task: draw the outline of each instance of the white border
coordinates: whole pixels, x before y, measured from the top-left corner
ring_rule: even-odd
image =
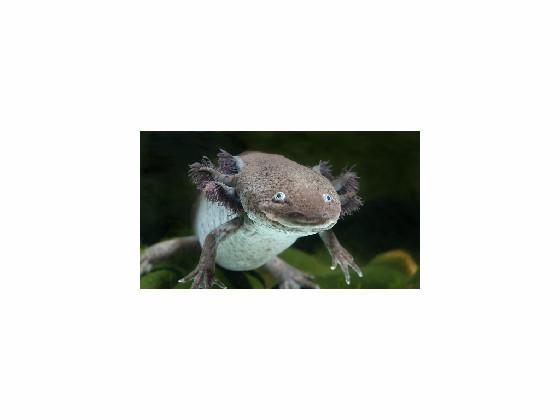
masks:
[[[2,259],[0,378],[0,418],[271,419],[312,418],[363,419],[558,418],[558,284],[555,272],[559,233],[557,129],[558,111],[557,16],[550,3],[472,2],[276,2],[202,2],[12,2],[2,6],[0,27],[3,43],[1,112],[3,148],[0,156]],[[139,170],[139,130],[284,130],[422,130],[422,289],[418,291],[219,291],[138,291]]]

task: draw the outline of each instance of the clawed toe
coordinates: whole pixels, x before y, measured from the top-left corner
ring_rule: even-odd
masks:
[[[221,288],[227,288],[224,284],[215,278],[213,271],[209,269],[201,268],[197,267],[197,268],[187,275],[179,280],[180,283],[186,283],[192,281],[192,285],[191,288],[196,289],[204,289],[211,288],[214,284]]]

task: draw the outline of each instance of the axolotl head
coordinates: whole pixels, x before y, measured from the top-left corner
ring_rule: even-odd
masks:
[[[320,173],[308,167],[296,163],[282,156],[255,152],[248,152],[239,156],[243,162],[243,167],[238,176],[236,190],[244,210],[250,219],[257,223],[288,232],[300,233],[306,235],[315,233],[332,228],[338,220],[341,214],[341,203],[340,198],[331,181]]]

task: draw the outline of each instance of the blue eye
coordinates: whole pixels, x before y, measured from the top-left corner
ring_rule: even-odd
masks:
[[[284,201],[286,196],[285,195],[283,192],[277,192],[274,196],[274,200],[277,201],[282,202]]]
[[[327,201],[327,203],[332,201],[332,199],[333,199],[331,195],[327,194],[323,194],[323,198],[326,203]]]

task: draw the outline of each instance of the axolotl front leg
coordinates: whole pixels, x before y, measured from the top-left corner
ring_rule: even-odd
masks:
[[[332,176],[330,165],[326,161],[322,161],[312,169],[319,173],[329,180],[336,190],[341,202],[341,218],[355,212],[360,208],[363,203],[358,194],[359,185],[358,176],[351,168],[346,169],[337,177]],[[332,258],[331,270],[335,270],[337,265],[340,265],[344,275],[346,283],[350,285],[350,275],[348,267],[352,268],[362,278],[363,274],[351,255],[340,243],[332,230],[320,232],[320,237],[328,250]]]
[[[182,283],[193,280],[192,288],[211,288],[213,284],[222,285],[214,278],[215,268],[215,264],[216,254],[219,243],[229,235],[236,231],[242,224],[242,220],[239,216],[213,229],[206,237],[203,244],[199,261],[195,269],[185,277],[178,281]]]
[[[197,162],[190,166],[189,175],[199,190],[211,201],[218,202],[234,211],[239,211],[241,207],[235,191],[235,186],[237,175],[233,172],[238,172],[237,163],[229,153],[221,150],[219,155],[219,165],[217,169],[208,158],[204,157],[201,163]],[[221,284],[214,278],[216,256],[218,245],[229,235],[235,232],[243,223],[243,217],[240,215],[210,231],[204,240],[200,258],[197,266],[193,271],[183,278],[179,282],[193,281],[192,288],[210,288],[214,284]]]

